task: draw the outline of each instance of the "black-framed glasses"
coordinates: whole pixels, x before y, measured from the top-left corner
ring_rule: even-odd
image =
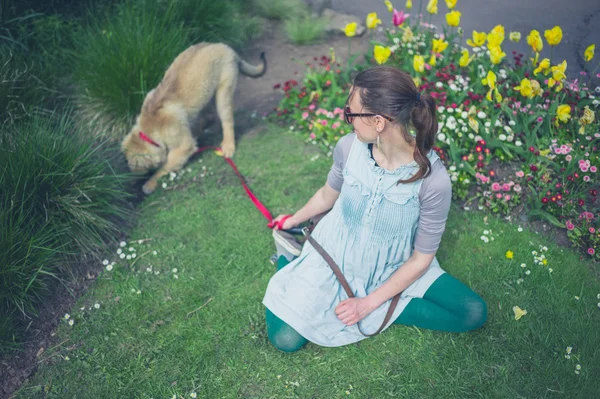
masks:
[[[356,117],[365,117],[380,116],[386,119],[391,122],[393,122],[393,119],[387,116],[379,114],[371,113],[353,113],[349,112],[351,111],[349,106],[345,106],[344,111],[344,120],[349,124],[353,123],[353,118]]]

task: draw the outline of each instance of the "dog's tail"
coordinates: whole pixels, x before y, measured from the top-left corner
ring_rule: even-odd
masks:
[[[260,55],[261,60],[261,64],[257,66],[250,64],[239,57],[238,58],[239,62],[239,66],[242,73],[248,76],[255,78],[260,77],[264,75],[267,69],[267,63],[264,51]]]

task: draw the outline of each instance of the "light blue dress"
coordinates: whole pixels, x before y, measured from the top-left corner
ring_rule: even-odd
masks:
[[[378,166],[371,157],[367,144],[354,140],[343,171],[344,182],[338,199],[331,210],[318,224],[312,234],[315,239],[332,257],[337,263],[357,297],[364,297],[378,288],[411,256],[420,213],[419,192],[423,179],[407,184],[396,184],[398,180],[409,178],[419,170],[416,162],[404,165],[393,171],[388,171]],[[328,264],[310,243],[305,243],[299,257],[277,272],[269,283],[262,303],[275,315],[288,324],[309,341],[322,346],[333,347],[354,343],[367,338],[359,332],[357,325],[347,326],[335,315],[335,307],[348,297]],[[421,298],[434,281],[444,273],[435,257],[426,272],[403,292],[394,314],[386,328],[397,318],[413,298]],[[359,322],[364,333],[374,333],[382,323],[391,301],[389,300]],[[435,151],[430,151],[428,157],[431,163],[441,162]]]

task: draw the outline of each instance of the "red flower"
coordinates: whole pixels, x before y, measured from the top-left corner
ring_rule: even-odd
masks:
[[[594,255],[595,253],[595,252],[594,248],[588,248],[588,251],[587,251],[589,255]]]
[[[273,88],[274,89],[278,89],[282,86],[280,85],[282,84],[278,83],[274,85]]]
[[[545,204],[549,202],[547,201],[549,201],[547,197],[543,197],[541,200],[541,202]]]
[[[591,191],[590,189],[590,194],[593,196],[597,196],[597,191],[596,189],[592,189]]]
[[[530,171],[535,172],[539,169],[538,168],[536,165],[530,165]]]
[[[579,205],[582,206],[586,203],[584,201],[583,199],[579,199],[578,202]]]
[[[530,152],[534,152],[535,150],[536,149],[532,146],[530,146],[529,149]]]
[[[480,146],[476,146],[475,149],[477,152],[481,152],[482,151],[482,147]]]

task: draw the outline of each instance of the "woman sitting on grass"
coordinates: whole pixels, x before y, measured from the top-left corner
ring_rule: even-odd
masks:
[[[340,139],[334,150],[334,161],[326,182],[303,207],[291,216],[280,215],[275,219],[282,225],[273,231],[278,248],[278,271],[269,282],[263,302],[266,307],[268,337],[275,347],[286,352],[297,351],[308,341],[322,346],[335,347],[356,342],[375,332],[392,324],[400,324],[441,331],[462,332],[480,328],[487,319],[487,307],[482,298],[461,282],[443,271],[435,257],[443,234],[451,201],[451,183],[444,165],[432,148],[438,129],[435,101],[429,94],[420,94],[409,74],[390,67],[375,67],[359,73],[355,78],[345,110],[345,121],[353,125],[354,132]],[[355,298],[349,298],[327,262],[313,245],[306,243],[301,251],[295,248],[285,231],[327,211],[311,235],[339,266]],[[393,299],[399,293],[399,299],[386,326],[381,326]],[[416,129],[416,137],[410,134],[409,125]]]

